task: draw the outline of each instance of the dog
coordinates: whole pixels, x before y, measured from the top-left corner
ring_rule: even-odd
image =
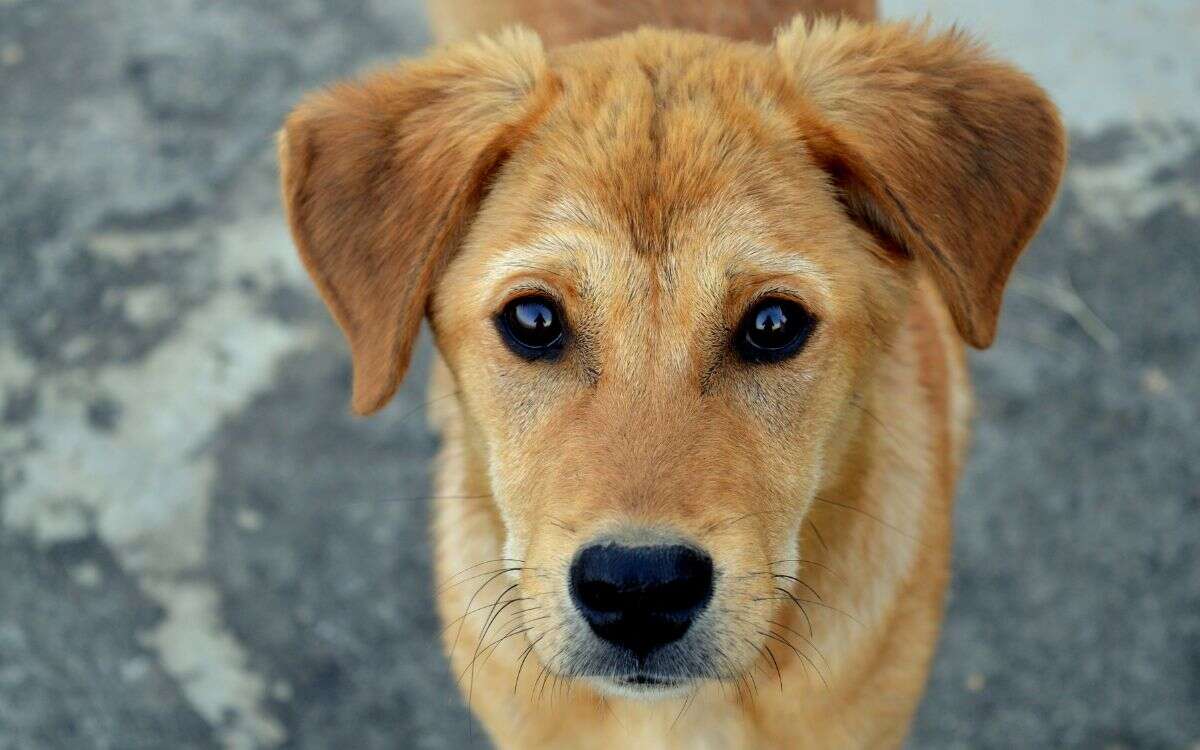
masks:
[[[465,698],[496,745],[503,748],[876,748],[901,746],[924,688],[941,621],[949,570],[953,497],[972,408],[963,344],[986,348],[994,338],[1006,278],[1050,207],[1065,165],[1065,135],[1056,109],[1040,87],[959,31],[874,21],[871,0],[618,3],[612,0],[442,0],[430,12],[445,48],[309,95],[288,117],[279,137],[283,200],[300,257],[349,343],[353,364],[352,408],[365,416],[387,404],[403,378],[423,319],[436,342],[429,417],[444,441],[437,463],[434,530],[444,646]]]

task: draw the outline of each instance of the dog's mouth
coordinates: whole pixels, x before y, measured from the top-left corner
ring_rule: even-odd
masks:
[[[666,688],[675,687],[682,683],[683,680],[658,677],[651,675],[641,673],[619,678],[617,681],[622,684],[629,686],[642,686],[650,688],[661,687]]]
[[[681,693],[687,688],[691,680],[687,678],[667,677],[640,672],[631,674],[593,679],[603,691],[626,697],[648,698],[650,699],[668,697]]]

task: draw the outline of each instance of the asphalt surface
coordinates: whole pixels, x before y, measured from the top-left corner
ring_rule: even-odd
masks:
[[[0,748],[459,748],[487,746],[458,699],[436,643],[426,522],[427,462],[436,445],[421,416],[428,347],[395,403],[372,421],[348,416],[346,351],[293,254],[278,207],[271,135],[301,92],[380,60],[418,52],[428,41],[421,12],[411,0],[88,0],[0,0]],[[974,450],[959,493],[954,590],[932,682],[911,741],[913,748],[1198,748],[1200,735],[1200,56],[1200,6],[1193,2],[903,2],[884,3],[893,17],[931,10],[937,22],[959,19],[1040,77],[1062,104],[1073,138],[1071,167],[1056,210],[1017,271],[995,347],[972,358],[979,402]]]

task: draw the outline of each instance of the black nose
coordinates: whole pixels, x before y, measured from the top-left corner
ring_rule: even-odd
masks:
[[[586,547],[577,556],[570,570],[570,590],[574,603],[597,636],[616,645],[629,649],[639,658],[682,637],[711,599],[713,587],[713,564],[709,556],[692,548],[680,545],[627,547],[610,543]]]

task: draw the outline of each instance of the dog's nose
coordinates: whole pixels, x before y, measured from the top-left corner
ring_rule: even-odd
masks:
[[[713,587],[713,563],[708,555],[684,545],[627,547],[612,543],[588,546],[578,554],[570,569],[570,593],[576,606],[597,636],[613,644],[627,648],[639,658],[682,637],[711,599]]]

